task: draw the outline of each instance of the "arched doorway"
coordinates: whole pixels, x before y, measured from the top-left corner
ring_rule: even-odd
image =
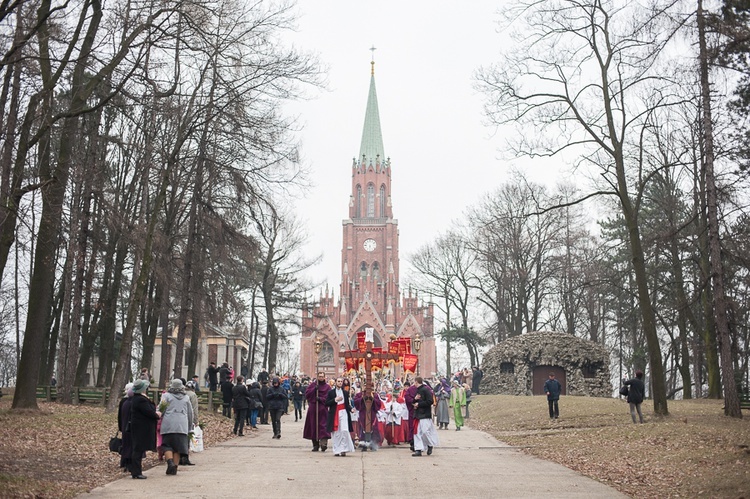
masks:
[[[535,367],[533,371],[533,380],[532,391],[533,395],[544,395],[544,384],[548,378],[549,373],[554,373],[557,380],[561,385],[561,394],[566,395],[566,378],[564,368],[557,366],[541,365]]]
[[[378,347],[383,347],[383,343],[376,329],[373,334],[373,347],[377,348]],[[355,332],[349,340],[349,348],[353,350],[357,350],[357,335]],[[363,332],[366,327],[372,327],[368,325],[365,325],[358,330]]]

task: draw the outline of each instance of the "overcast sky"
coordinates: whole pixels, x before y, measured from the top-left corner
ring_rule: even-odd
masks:
[[[375,76],[385,153],[391,159],[393,214],[399,223],[402,291],[408,279],[408,255],[449,228],[452,220],[460,218],[465,209],[508,178],[511,167],[520,165],[499,159],[504,138],[483,124],[482,97],[473,87],[473,73],[481,66],[497,62],[504,37],[498,31],[498,1],[402,1],[299,0],[299,31],[289,38],[302,49],[313,52],[327,68],[328,89],[293,107],[305,128],[301,134],[303,156],[314,184],[307,196],[296,204],[299,213],[308,221],[310,239],[307,250],[309,254],[323,254],[323,261],[309,273],[316,280],[327,281],[338,297],[342,236],[342,221],[348,214],[352,159],[358,155],[370,80],[370,47],[374,46]],[[528,167],[532,178],[550,180],[551,173]]]

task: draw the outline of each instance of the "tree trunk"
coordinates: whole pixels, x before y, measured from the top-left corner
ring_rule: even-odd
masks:
[[[705,153],[706,200],[708,212],[708,228],[709,256],[711,271],[716,330],[721,363],[721,371],[724,382],[724,413],[729,417],[742,418],[734,371],[724,283],[724,275],[719,227],[717,200],[717,190],[715,182],[714,163],[713,130],[707,48],[705,34],[705,21],[702,0],[698,0],[697,18],[699,42],[699,58],[703,120],[703,134]]]

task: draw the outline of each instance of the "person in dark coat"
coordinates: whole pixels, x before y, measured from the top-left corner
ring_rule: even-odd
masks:
[[[125,387],[125,397],[121,399],[118,408],[118,426],[119,430],[122,434],[122,445],[120,451],[120,466],[125,471],[130,471],[130,467],[132,455],[132,441],[130,425],[130,420],[133,392],[132,390],[133,384],[129,382]]]
[[[235,412],[235,422],[233,432],[235,435],[244,436],[244,427],[245,421],[249,407],[249,394],[245,385],[244,384],[244,378],[238,375],[236,379],[237,383],[232,390],[232,406]]]
[[[472,366],[473,373],[471,391],[473,394],[478,395],[480,394],[480,383],[483,377],[483,373],[481,369],[477,366]]]
[[[637,425],[636,418],[636,411],[638,415],[640,423],[644,423],[644,419],[641,410],[641,405],[644,399],[645,387],[643,380],[643,372],[639,370],[635,373],[636,378],[623,382],[624,386],[628,386],[627,402],[629,403],[630,412],[633,423]]]
[[[550,372],[547,380],[544,385],[544,391],[547,396],[550,419],[558,419],[559,415],[559,408],[558,403],[561,392],[561,385],[555,378],[555,373]]]
[[[305,392],[302,388],[300,382],[295,382],[292,388],[291,394],[292,400],[294,406],[295,414],[295,422],[302,418],[302,409],[303,403],[305,396]]]
[[[224,381],[231,380],[233,376],[230,376],[231,370],[229,364],[226,362],[224,362],[221,367],[219,371],[219,380],[220,384],[224,382]]]
[[[257,430],[257,419],[259,412],[262,407],[262,395],[260,385],[258,382],[253,382],[248,392],[250,400],[249,411],[250,425],[253,430]]]
[[[273,430],[273,438],[277,439],[281,439],[281,415],[287,410],[288,404],[288,395],[285,389],[281,385],[281,380],[276,376],[272,381],[271,387],[267,389],[266,397],[268,401]]]
[[[433,448],[439,444],[437,432],[432,421],[432,409],[434,398],[434,393],[427,383],[423,383],[422,377],[418,376],[415,379],[415,385],[417,389],[413,404],[414,408],[415,428],[414,439],[414,451],[411,457],[422,457],[422,451],[426,449],[428,455],[433,454]]]
[[[226,417],[231,419],[231,405],[233,397],[233,390],[234,386],[231,380],[227,379],[222,382],[220,386],[223,398],[222,413]]]
[[[207,370],[207,374],[209,386],[209,390],[213,392],[217,391],[218,385],[218,380],[217,376],[220,370],[216,366],[216,362],[211,362]]]
[[[149,382],[138,378],[133,384],[133,390],[134,396],[132,397],[130,418],[131,426],[132,451],[130,468],[132,479],[147,479],[142,473],[142,459],[146,451],[156,451],[156,431],[157,421],[161,418],[161,413],[157,411],[154,404],[148,397],[147,393]]]
[[[262,407],[260,410],[260,424],[266,425],[270,423],[268,421],[269,411],[269,407],[267,397],[267,392],[269,387],[267,382],[262,382],[261,393],[261,397]]]

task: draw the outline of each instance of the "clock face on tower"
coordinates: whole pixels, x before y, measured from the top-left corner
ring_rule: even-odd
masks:
[[[376,240],[372,239],[368,239],[364,241],[363,246],[363,247],[366,251],[371,252],[375,250],[377,246]]]

